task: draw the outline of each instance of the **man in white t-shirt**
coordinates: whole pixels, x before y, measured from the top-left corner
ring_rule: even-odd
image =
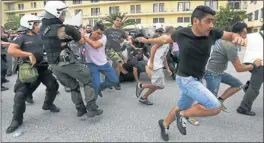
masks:
[[[87,34],[86,37],[86,42],[88,42],[84,45],[86,50],[85,55],[87,64],[89,69],[90,69],[92,76],[92,80],[94,91],[95,89],[96,96],[98,95],[102,97],[102,95],[101,91],[107,88],[109,88],[118,84],[119,84],[119,80],[117,75],[113,68],[110,65],[107,60],[106,54],[105,51],[105,46],[107,41],[106,37],[103,33],[104,29],[104,25],[102,23],[98,23],[93,27],[93,31],[91,34]],[[100,77],[100,73],[101,73],[105,76],[105,80],[101,83]]]
[[[144,84],[138,83],[136,87],[136,95],[138,98],[140,97],[139,103],[140,102],[146,105],[154,105],[148,100],[148,96],[154,92],[158,89],[163,89],[165,86],[165,76],[163,70],[164,66],[165,66],[169,75],[173,74],[172,73],[169,68],[166,57],[169,50],[169,44],[159,45],[155,44],[151,49],[151,51],[150,58],[146,67],[146,72],[148,76],[151,80],[151,84]],[[141,92],[146,88],[148,88],[148,90],[141,98],[140,96]],[[153,38],[159,37],[160,36],[159,34],[155,34]]]

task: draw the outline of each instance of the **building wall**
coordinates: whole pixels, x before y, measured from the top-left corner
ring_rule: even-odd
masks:
[[[251,17],[251,21],[250,18],[246,19],[245,21],[247,24],[249,28],[249,32],[256,32],[260,31],[260,29],[263,24],[263,1],[248,1],[247,14]]]
[[[69,7],[69,9],[72,15],[75,15],[75,10],[82,10],[83,16],[83,26],[91,22],[93,23],[109,14],[109,7],[115,6],[119,6],[119,11],[123,13],[127,13],[127,16],[132,19],[141,19],[141,24],[146,27],[153,26],[153,18],[164,18],[164,23],[160,23],[165,26],[167,25],[174,26],[187,26],[191,23],[190,19],[192,11],[194,10],[196,6],[201,5],[205,5],[205,1],[101,1],[97,3],[91,3],[91,1],[84,1],[80,4],[73,4],[73,1],[66,1],[66,3]],[[7,23],[6,22],[8,15],[13,14],[17,15],[22,14],[31,14],[35,13],[39,14],[43,10],[44,6],[44,1],[6,1],[2,2],[4,6],[2,16],[3,23]],[[190,2],[190,10],[186,11],[178,11],[178,2]],[[164,3],[164,12],[153,12],[153,3]],[[130,5],[141,5],[141,12],[133,14],[130,10]],[[91,16],[91,8],[100,8],[100,14],[96,16]],[[218,1],[217,10],[219,10],[221,6],[225,7],[228,1]],[[178,22],[178,17],[185,17],[187,21],[185,22]],[[24,4],[24,10],[18,10],[18,4]],[[34,2],[36,3],[36,8],[32,8],[30,4]],[[8,7],[9,4],[14,4],[13,8]],[[188,18],[186,18],[189,17],[189,21]]]

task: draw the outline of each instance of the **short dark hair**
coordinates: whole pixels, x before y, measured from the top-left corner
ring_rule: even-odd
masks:
[[[198,5],[192,13],[191,18],[191,24],[193,24],[193,20],[194,18],[198,18],[200,20],[204,18],[204,17],[208,15],[213,15],[213,16],[217,13],[209,7],[207,6],[200,5],[199,7]]]
[[[85,26],[88,27],[86,26],[93,27],[89,24],[87,25]]]
[[[105,27],[104,29],[104,24],[100,21],[98,22],[94,25],[93,30],[95,31],[99,29],[102,31],[104,31]]]
[[[121,17],[119,16],[115,16],[113,20],[114,22],[117,18],[121,19]]]
[[[234,23],[232,26],[232,32],[234,33],[238,33],[242,32],[244,28],[247,28],[247,24],[243,22],[239,22],[241,21]]]

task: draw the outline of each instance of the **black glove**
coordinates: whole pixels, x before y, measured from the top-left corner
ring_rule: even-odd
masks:
[[[32,53],[36,59],[36,64],[37,64],[43,61],[44,57],[42,53],[37,52],[33,52],[35,53]]]

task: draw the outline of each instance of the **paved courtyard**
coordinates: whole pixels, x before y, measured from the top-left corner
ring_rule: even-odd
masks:
[[[158,142],[163,141],[160,136],[160,131],[158,125],[158,120],[165,117],[173,106],[177,104],[177,100],[179,99],[180,91],[175,82],[171,78],[167,78],[166,84],[166,88],[153,94],[149,99],[155,104],[152,106],[141,105],[135,95],[135,83],[122,83],[122,91],[110,90],[103,91],[104,98],[98,98],[98,104],[104,111],[103,115],[90,119],[76,117],[76,110],[71,100],[70,94],[65,92],[62,85],[59,89],[60,93],[55,100],[55,104],[62,109],[60,113],[52,113],[41,109],[44,100],[45,92],[45,88],[42,84],[33,94],[35,103],[31,105],[27,104],[27,108],[24,117],[24,123],[16,132],[24,133],[18,137],[13,137],[14,133],[6,134],[5,131],[10,123],[12,117],[13,95],[13,87],[17,74],[7,78],[11,81],[5,84],[10,90],[2,92],[1,115],[1,141],[4,142],[93,142],[103,142],[107,141],[114,142]],[[257,115],[253,117],[237,114],[236,110],[240,103],[244,93],[241,91],[226,101],[225,104],[230,113],[221,112],[219,115],[213,117],[199,118],[201,125],[197,127],[187,124],[187,136],[180,135],[175,122],[170,127],[170,141],[175,142],[263,142],[263,86],[260,93],[253,106],[253,110]],[[227,71],[245,83],[249,78],[250,74],[248,72],[242,73],[236,73],[230,64]],[[219,93],[220,94],[228,87],[222,84]],[[150,81],[144,76],[142,81],[147,82]]]

